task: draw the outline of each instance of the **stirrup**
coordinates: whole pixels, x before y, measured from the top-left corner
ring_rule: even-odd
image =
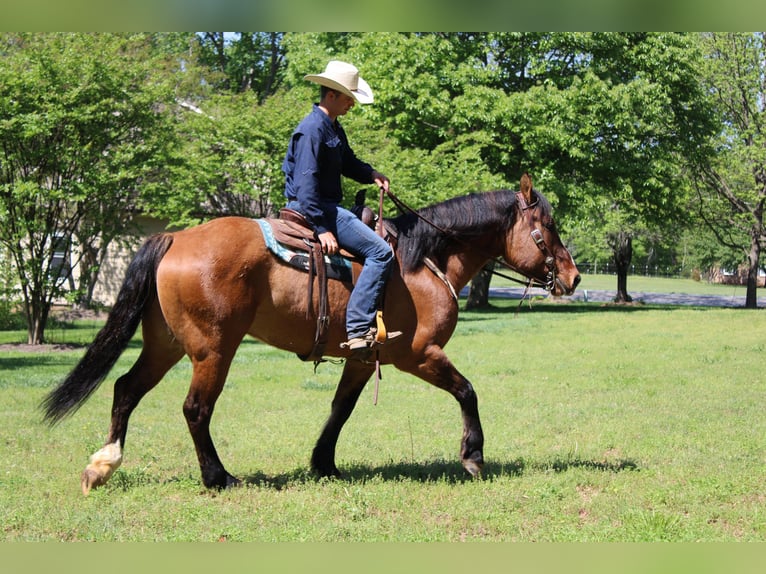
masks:
[[[363,335],[351,338],[347,341],[340,344],[341,348],[348,349],[352,351],[356,351],[368,349],[372,349],[374,346],[381,345],[401,335],[402,331],[390,331],[385,333],[385,339],[379,340],[377,336],[378,332],[376,328],[372,327]]]

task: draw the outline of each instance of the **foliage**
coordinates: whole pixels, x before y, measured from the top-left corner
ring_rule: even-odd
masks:
[[[162,201],[154,201],[146,207],[150,213],[169,220],[173,225],[189,225],[214,216],[235,215],[254,217],[273,215],[283,202],[284,177],[281,171],[282,160],[291,131],[300,118],[301,108],[291,93],[271,97],[259,105],[255,94],[247,92],[238,94],[213,94],[192,109],[186,109],[178,120],[178,131],[183,142],[170,185],[157,193]]]
[[[756,288],[761,252],[766,244],[766,227],[764,223],[764,209],[766,205],[766,73],[763,66],[766,61],[766,34],[725,33],[703,35],[704,46],[708,55],[701,82],[710,92],[720,118],[720,134],[716,142],[716,154],[708,161],[700,161],[693,155],[690,160],[698,193],[698,213],[722,245],[739,250],[748,267],[748,284],[747,307],[754,308],[757,303]]]
[[[687,189],[681,177],[678,159],[705,140],[709,132],[708,116],[695,75],[698,56],[687,36],[673,34],[625,35],[599,34],[594,37],[591,65],[585,73],[573,79],[570,89],[561,95],[558,90],[543,90],[544,97],[551,94],[554,98],[540,103],[553,126],[560,126],[564,144],[553,155],[553,169],[564,177],[561,167],[571,172],[567,220],[576,219],[580,225],[588,217],[599,232],[590,237],[604,237],[615,261],[623,264],[618,273],[618,298],[629,300],[625,283],[631,259],[631,247],[634,239],[654,236],[670,222],[677,228],[684,226]],[[563,105],[556,104],[563,97]]]
[[[194,36],[199,45],[199,63],[220,74],[215,85],[217,91],[236,93],[248,92],[255,95],[257,101],[261,102],[278,91],[284,70],[284,49],[282,41],[283,33],[273,32],[239,32],[234,34],[221,32],[205,32]]]
[[[72,272],[67,260],[76,265],[82,256],[100,250],[130,229],[133,214],[142,206],[138,187],[153,179],[162,168],[162,152],[167,140],[162,114],[156,108],[168,99],[163,79],[155,73],[155,64],[142,35],[41,34],[7,34],[0,38],[0,140],[4,152],[0,158],[0,241],[8,249],[17,270],[29,327],[29,343],[41,343],[52,300],[65,294]],[[86,273],[100,260],[85,260]]]
[[[20,304],[18,291],[14,286],[18,283],[16,274],[6,248],[0,246],[0,331],[26,327],[26,322],[19,312]]]
[[[75,187],[89,206],[98,201],[99,217],[83,217],[70,233],[82,254],[80,300],[86,303],[100,260],[113,237],[122,237],[136,209],[183,226],[222,214],[269,215],[284,203],[281,166],[290,132],[318,97],[318,87],[302,79],[334,58],[354,62],[375,91],[375,104],[356,107],[342,119],[356,153],[392,179],[392,191],[411,206],[418,207],[474,191],[516,186],[521,174],[529,170],[537,186],[553,204],[562,235],[578,258],[603,261],[607,257],[630,263],[628,245],[635,262],[662,261],[675,265],[686,259],[677,237],[695,235],[685,246],[704,243],[707,263],[716,251],[691,215],[723,220],[728,212],[708,194],[695,199],[694,166],[747,165],[729,157],[725,139],[715,149],[709,139],[722,126],[706,92],[717,75],[700,84],[704,53],[697,34],[665,33],[454,32],[444,33],[236,33],[205,32],[125,35],[5,35],[3,70],[10,71],[11,60],[25,69],[3,86],[17,86],[37,68],[25,66],[30,54],[44,53],[49,66],[68,88],[29,82],[22,88],[54,111],[65,94],[101,94],[87,105],[116,129],[91,142],[62,128],[57,157],[84,160],[89,178],[61,176],[69,183],[62,195],[73,198]],[[59,116],[76,126],[77,106],[28,126],[52,125]],[[123,108],[139,101],[146,113],[127,114]],[[358,190],[356,182],[343,181],[349,199]],[[748,170],[743,166],[734,181],[743,182]],[[368,203],[377,202],[377,191],[369,188]],[[58,292],[70,292],[70,286],[60,282]],[[9,107],[2,117],[15,117]],[[385,215],[396,214],[389,203]]]

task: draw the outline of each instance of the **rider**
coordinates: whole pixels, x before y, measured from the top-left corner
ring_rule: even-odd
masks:
[[[333,60],[328,63],[322,74],[305,75],[304,79],[321,85],[320,100],[300,123],[292,134],[282,168],[286,177],[285,195],[287,199],[287,207],[299,212],[314,226],[324,253],[335,254],[340,247],[364,259],[364,265],[348,301],[346,317],[347,342],[340,345],[354,351],[364,351],[374,343],[376,332],[374,325],[379,302],[393,261],[393,252],[388,243],[366,225],[354,214],[340,205],[342,199],[341,174],[364,184],[376,183],[381,189],[388,191],[390,179],[356,157],[337,117],[346,114],[356,103],[367,104],[373,101],[372,89],[360,76],[356,67],[348,63]]]

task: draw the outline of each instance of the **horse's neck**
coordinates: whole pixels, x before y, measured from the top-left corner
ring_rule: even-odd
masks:
[[[446,269],[444,269],[445,274],[452,285],[458,292],[469,283],[474,276],[481,270],[492,257],[486,253],[465,252],[461,252],[450,255],[447,260]]]

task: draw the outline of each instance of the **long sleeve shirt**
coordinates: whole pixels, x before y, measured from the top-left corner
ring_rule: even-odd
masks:
[[[328,230],[328,224],[325,220],[322,204],[332,203],[339,204],[343,199],[341,183],[341,175],[365,184],[373,183],[372,173],[373,169],[370,165],[358,159],[349,145],[345,132],[337,119],[333,121],[315,103],[312,111],[304,118],[292,134],[282,168],[286,178],[285,195],[289,201],[297,200],[304,215],[320,234]]]

